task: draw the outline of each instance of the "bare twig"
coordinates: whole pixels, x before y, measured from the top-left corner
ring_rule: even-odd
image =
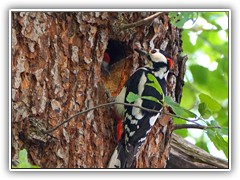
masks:
[[[64,124],[68,122],[72,119],[75,118],[75,117],[88,112],[93,110],[96,109],[107,106],[111,106],[117,104],[121,104],[127,106],[136,107],[134,108],[139,108],[146,111],[158,113],[162,112],[163,114],[168,115],[174,117],[180,118],[187,121],[192,122],[196,124],[198,124],[194,122],[200,119],[198,118],[197,118],[193,120],[188,119],[177,115],[173,114],[152,109],[145,108],[134,104],[125,103],[115,102],[109,102],[111,103],[102,104],[86,110],[84,110],[75,114],[72,116],[68,118],[53,128],[42,132],[45,134],[46,134],[50,133],[54,131]]]
[[[111,103],[102,104],[86,110],[84,110],[75,114],[72,116],[68,118],[53,128],[45,131],[43,132],[46,134],[50,133],[54,131],[58,128],[64,124],[68,122],[72,119],[75,118],[75,117],[88,112],[93,110],[99,108],[106,106],[110,106],[117,103],[113,102],[109,102]]]
[[[156,13],[143,19],[133,23],[127,24],[123,24],[121,27],[122,31],[123,30],[131,28],[140,26],[145,24],[151,21],[155,18],[159,16],[159,15],[163,13],[164,12],[160,12]]]
[[[178,118],[182,119],[183,120],[197,124],[196,121],[201,120],[202,120],[201,117],[197,117],[194,119],[185,118],[181,116],[174,114],[166,112],[163,112],[163,114]]]
[[[174,125],[173,126],[173,130],[184,129],[190,128],[203,129],[219,128],[220,128],[222,127],[216,126],[206,126],[198,124],[176,124]]]

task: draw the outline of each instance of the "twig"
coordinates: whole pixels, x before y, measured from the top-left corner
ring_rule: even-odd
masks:
[[[174,114],[166,112],[163,112],[163,114],[178,118],[183,119],[183,120],[197,124],[196,121],[201,120],[201,118],[199,117],[194,118],[196,119],[191,119],[185,118],[181,116]]]
[[[107,106],[111,106],[117,104],[121,104],[127,106],[136,107],[134,108],[139,108],[146,111],[158,113],[162,112],[164,114],[174,117],[180,118],[187,121],[195,123],[195,121],[199,120],[199,118],[193,119],[195,120],[190,120],[186,118],[173,114],[156,110],[146,108],[133,104],[126,103],[114,102],[109,102],[111,103],[102,104],[86,110],[84,110],[75,114],[72,116],[68,118],[53,128],[42,132],[45,134],[46,134],[50,133],[54,131],[64,124],[68,122],[75,117],[88,112],[93,110],[96,109]]]
[[[43,133],[47,134],[52,132],[56,130],[58,128],[64,124],[68,122],[75,117],[88,112],[93,110],[99,108],[106,106],[110,106],[116,104],[116,102],[109,102],[111,103],[102,104],[86,110],[84,110],[75,114],[72,116],[68,118],[53,128],[45,131]]]
[[[164,12],[160,12],[156,13],[143,19],[133,23],[127,24],[123,24],[121,27],[122,31],[123,30],[131,28],[140,26],[147,23],[151,21],[155,18],[159,16],[159,15],[163,13]]]
[[[184,129],[190,128],[201,129],[218,128],[220,129],[222,127],[216,126],[205,126],[198,124],[176,124],[174,125],[173,126],[173,130]]]

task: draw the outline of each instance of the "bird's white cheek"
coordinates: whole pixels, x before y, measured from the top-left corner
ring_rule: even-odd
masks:
[[[167,58],[166,60],[165,56],[160,53],[154,53],[156,54],[151,54],[150,56],[153,62],[163,62],[167,63]]]

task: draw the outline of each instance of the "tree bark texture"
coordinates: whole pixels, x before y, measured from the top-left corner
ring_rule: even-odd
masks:
[[[119,93],[121,88],[130,74],[145,63],[145,59],[132,50],[137,46],[149,51],[151,39],[156,48],[165,49],[173,58],[175,62],[174,70],[168,77],[168,95],[174,99],[179,97],[180,92],[175,89],[177,81],[181,82],[183,79],[177,79],[179,72],[178,61],[179,55],[182,51],[180,37],[180,31],[170,24],[167,14],[163,13],[152,21],[140,26],[122,30],[122,25],[135,22],[154,14],[154,12],[12,12],[11,40],[12,64],[12,105],[11,141],[12,149],[11,154],[13,162],[18,159],[18,152],[23,148],[27,149],[30,162],[43,168],[106,168],[107,164],[116,145],[116,123],[112,117],[113,108],[109,107],[100,108],[77,117],[46,136],[40,131],[52,128],[69,117],[78,112],[109,101],[109,96],[114,97]],[[165,116],[155,124],[139,154],[135,164],[135,168],[164,168],[169,157],[172,126],[171,117]],[[112,66],[109,74],[101,74],[101,63],[110,39],[123,43],[124,57]]]

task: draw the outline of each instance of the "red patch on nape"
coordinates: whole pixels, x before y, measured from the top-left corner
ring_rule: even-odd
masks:
[[[171,58],[167,58],[168,64],[169,69],[172,69],[174,64],[174,62]]]

